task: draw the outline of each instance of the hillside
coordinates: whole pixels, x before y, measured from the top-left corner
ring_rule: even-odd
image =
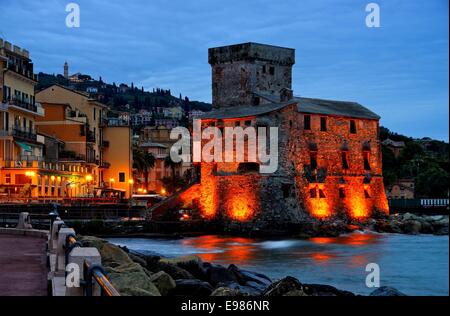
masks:
[[[192,101],[186,96],[179,95],[178,97],[173,96],[170,90],[166,90],[157,88],[150,92],[143,89],[143,87],[135,87],[133,83],[129,86],[122,83],[117,86],[115,82],[111,84],[103,82],[101,76],[97,81],[88,75],[77,74],[76,82],[67,80],[61,75],[46,74],[41,72],[38,75],[38,80],[37,91],[55,84],[59,84],[67,86],[79,91],[89,92],[91,96],[110,106],[112,110],[119,111],[127,111],[134,113],[142,109],[150,110],[155,107],[169,107],[180,106],[187,111],[192,110],[198,110],[207,111],[211,109],[211,105],[207,103],[196,101]]]
[[[416,197],[439,198],[448,197],[449,189],[449,144],[445,142],[434,140],[427,137],[420,139],[415,139],[392,132],[388,128],[380,127],[380,137],[382,141],[388,138],[397,141],[404,141],[405,147],[396,158],[391,150],[382,144],[383,173],[385,185],[388,185],[402,178],[415,178]]]

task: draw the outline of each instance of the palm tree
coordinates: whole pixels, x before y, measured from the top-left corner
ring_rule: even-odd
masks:
[[[176,179],[175,172],[176,168],[177,168],[181,165],[181,161],[179,162],[174,162],[171,158],[169,154],[165,159],[164,162],[165,167],[170,167],[171,171],[172,185],[172,190],[175,191],[175,187],[176,187],[175,183]]]
[[[145,190],[149,191],[148,190],[148,184],[149,170],[154,167],[155,163],[155,158],[153,154],[145,151],[141,149],[137,148],[133,149],[133,167],[137,169],[139,173],[143,173]]]

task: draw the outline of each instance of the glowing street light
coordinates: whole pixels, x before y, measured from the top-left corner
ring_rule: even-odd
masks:
[[[87,174],[85,178],[86,180],[86,181],[90,182],[90,181],[94,180],[93,179],[92,175],[88,174],[88,176]]]
[[[37,174],[33,171],[26,171],[25,174],[27,177],[33,177]]]

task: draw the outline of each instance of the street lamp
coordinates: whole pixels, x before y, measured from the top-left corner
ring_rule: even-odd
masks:
[[[35,171],[26,171],[25,173],[25,177],[26,175],[30,180],[29,197],[31,203],[32,195],[32,178],[36,175]]]
[[[92,175],[88,174],[85,178],[87,183],[87,194],[89,197],[90,191],[90,184],[93,179]]]
[[[110,178],[109,180],[110,184],[110,187],[113,188],[113,183],[114,185],[115,179],[114,178]]]
[[[130,198],[133,193],[133,187],[134,181],[131,177],[128,181],[128,182],[130,186]]]

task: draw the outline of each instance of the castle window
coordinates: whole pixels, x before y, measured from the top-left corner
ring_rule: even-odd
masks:
[[[286,198],[290,197],[291,195],[292,186],[291,184],[283,183],[281,188],[283,193],[283,197]]]
[[[371,170],[370,164],[369,160],[370,162],[370,152],[366,151],[363,152],[364,165],[364,169],[367,170]]]
[[[311,116],[309,115],[304,115],[304,130],[310,130],[311,128]]]
[[[341,153],[342,159],[342,168],[345,170],[349,169],[348,160],[348,154],[347,152],[343,152]]]
[[[289,125],[291,129],[293,127],[293,123],[292,120],[289,120]]]
[[[269,70],[270,75],[274,75],[275,73],[275,69],[272,65],[271,67],[270,65]]]
[[[352,134],[356,134],[357,130],[356,129],[356,124],[355,120],[350,120],[350,133]]]
[[[345,198],[345,192],[344,188],[340,187],[342,188],[339,188],[339,198],[341,198],[341,199]]]
[[[263,65],[262,68],[262,73],[264,73],[265,75],[266,71],[266,65]]]
[[[315,198],[317,197],[317,193],[316,188],[312,188],[311,190],[310,188],[310,198]]]
[[[310,166],[312,170],[318,169],[317,168],[317,152],[310,152]]]
[[[370,196],[369,192],[365,189],[364,191],[364,195],[367,200],[368,198],[369,200]]]
[[[327,121],[326,117],[321,117],[320,120],[320,130],[323,131],[327,131]]]
[[[319,189],[319,198],[325,198],[326,197],[322,189]]]

